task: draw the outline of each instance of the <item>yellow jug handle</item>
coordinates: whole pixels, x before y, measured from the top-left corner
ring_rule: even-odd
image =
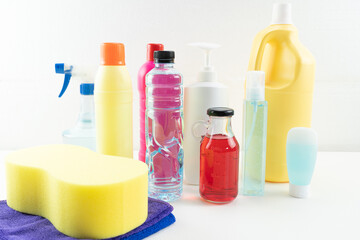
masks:
[[[270,33],[266,35],[265,36],[262,40],[259,46],[256,57],[255,61],[254,70],[260,71],[261,69],[261,62],[263,58],[263,56],[265,49],[266,46],[270,40]]]
[[[297,48],[296,48],[294,43],[292,42],[294,41],[290,41],[289,47],[292,51],[295,56],[296,59],[301,59],[300,54]],[[294,80],[298,79],[298,77],[300,73],[300,61],[296,61],[294,77]],[[300,42],[299,44],[301,44]]]
[[[254,69],[260,71],[261,69],[261,64],[263,57],[266,45],[270,42],[271,33],[268,33],[262,40],[259,47],[255,61]],[[300,54],[294,44],[293,41],[290,41],[289,47],[295,56],[296,60],[300,58]],[[298,79],[298,78],[300,71],[300,61],[296,61],[294,77],[294,80]],[[265,83],[266,87],[273,89],[280,89],[285,88],[292,84],[294,82],[290,82],[280,87],[274,87],[269,85],[267,80]],[[266,74],[265,76],[265,80],[267,78]]]

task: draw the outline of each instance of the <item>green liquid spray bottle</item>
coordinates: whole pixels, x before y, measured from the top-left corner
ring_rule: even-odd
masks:
[[[243,126],[243,136],[242,159],[242,191],[243,195],[256,196],[260,196],[264,194],[265,176],[266,145],[267,123],[267,101],[265,101],[265,73],[261,71],[250,71],[247,73],[246,86],[246,97],[244,101]]]
[[[80,67],[66,64],[62,63],[55,63],[55,72],[59,74],[64,74],[64,81],[62,89],[59,95],[59,98],[63,96],[69,84],[72,77],[77,77],[81,82],[80,87],[81,101],[81,105],[80,110],[77,121],[74,127],[63,132],[63,144],[70,144],[82,146],[90,149],[94,151],[96,150],[96,136],[95,125],[94,102],[94,90],[93,75],[89,69],[84,69]]]

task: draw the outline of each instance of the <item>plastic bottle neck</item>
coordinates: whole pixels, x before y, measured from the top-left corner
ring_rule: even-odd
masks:
[[[92,95],[81,95],[81,103],[79,115],[77,123],[77,126],[83,128],[91,128],[95,127],[95,123],[94,118],[95,120],[94,107],[94,96]]]
[[[172,68],[174,67],[174,63],[155,63],[155,67],[158,68],[166,69],[171,68]]]
[[[207,130],[206,136],[209,137],[213,136],[214,135],[221,135],[230,138],[234,136],[231,125],[231,116],[227,117],[221,117],[211,116],[209,122],[209,126]]]
[[[290,24],[273,24],[268,26],[272,30],[284,30],[293,32],[297,32],[298,31],[296,27],[294,26],[296,25]]]
[[[198,73],[198,81],[201,82],[217,82],[217,74],[216,72],[211,70],[212,71],[210,71],[203,70]]]
[[[264,93],[264,89],[251,88],[246,90],[246,99],[244,100],[249,101],[264,101],[265,99]]]

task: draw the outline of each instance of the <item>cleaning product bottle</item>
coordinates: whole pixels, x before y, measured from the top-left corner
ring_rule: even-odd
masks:
[[[88,69],[77,66],[70,65],[62,63],[55,63],[55,72],[59,74],[64,74],[64,81],[62,89],[59,95],[59,99],[65,93],[72,77],[78,78],[80,81],[81,106],[77,121],[74,127],[63,132],[63,144],[71,144],[86,147],[94,151],[95,151],[96,147],[95,115],[94,112],[94,99],[93,95],[94,90],[93,75],[91,70],[89,67]]]
[[[100,67],[99,67],[95,83],[95,109],[97,141],[97,151],[103,154],[120,156],[132,158],[133,154],[132,117],[132,84],[129,73],[125,65],[125,56],[124,45],[121,43],[104,43],[101,47],[102,62]]]
[[[292,25],[291,14],[291,4],[274,4],[272,24],[259,33],[254,39],[251,54],[248,70],[260,70],[265,72],[265,98],[268,102],[267,152],[266,157],[266,181],[275,182],[288,182],[288,178],[286,162],[286,140],[288,131],[294,127],[311,127],[311,121],[313,90],[315,69],[315,61],[312,55],[299,41],[297,29]]]
[[[146,76],[146,127],[146,162],[149,168],[149,197],[151,197],[167,201],[172,201],[181,197],[182,191],[183,169],[183,99],[182,75],[174,68],[175,53],[171,51],[154,51],[155,68],[150,71]]]
[[[267,118],[267,103],[265,100],[265,74],[261,71],[250,71],[247,73],[246,84],[246,99],[244,100],[243,117],[243,136],[242,159],[242,191],[243,195],[256,196],[260,196],[264,194],[265,176],[266,144]]]
[[[151,43],[147,45],[147,61],[143,64],[139,70],[138,75],[138,88],[140,100],[140,143],[139,156],[139,160],[145,162],[146,145],[145,134],[145,121],[146,99],[146,89],[145,78],[147,73],[155,67],[153,55],[154,51],[160,51],[164,48],[163,44],[157,44]]]
[[[199,184],[200,162],[200,144],[202,136],[197,136],[193,134],[194,124],[200,120],[207,121],[208,117],[206,113],[208,108],[215,107],[224,107],[228,106],[228,90],[226,86],[217,81],[217,75],[210,63],[210,55],[212,50],[220,47],[220,45],[211,43],[193,43],[189,46],[197,47],[204,50],[205,56],[205,62],[204,66],[198,75],[197,82],[185,87],[184,92],[184,151],[184,157],[185,179],[186,183],[197,185]]]

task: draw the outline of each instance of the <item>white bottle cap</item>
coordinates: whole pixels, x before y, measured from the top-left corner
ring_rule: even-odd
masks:
[[[273,6],[273,11],[272,20],[271,24],[292,24],[291,8],[291,4],[289,3],[275,3]]]
[[[265,98],[265,73],[262,71],[249,71],[247,72],[246,85],[246,100],[256,100],[263,101]]]
[[[300,198],[308,198],[310,194],[310,185],[296,185],[289,183],[289,195],[293,197]]]

